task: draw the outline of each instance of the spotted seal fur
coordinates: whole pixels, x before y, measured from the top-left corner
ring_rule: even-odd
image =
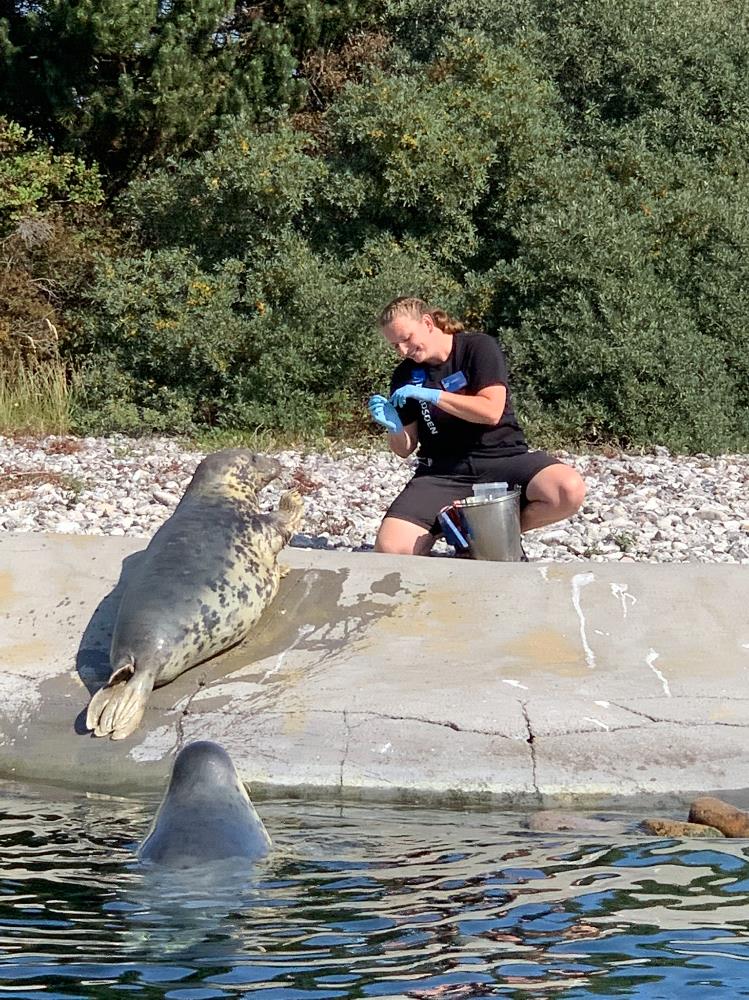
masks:
[[[198,741],[186,745],[176,757],[168,787],[149,832],[138,850],[139,861],[170,868],[189,868],[213,862],[229,861],[235,859],[248,862],[258,860],[267,854],[271,845],[271,840],[246,791],[238,776],[231,758],[224,748],[212,741]]]
[[[281,473],[277,460],[242,449],[228,449],[208,455],[200,464],[172,516],[158,529],[127,581],[115,623],[110,650],[111,675],[106,685],[91,698],[85,724],[95,735],[121,739],[132,733],[141,722],[151,690],[243,639],[277,592],[280,574],[276,556],[300,524],[303,500],[295,489],[282,495],[277,511],[260,513],[256,503],[257,492]]]

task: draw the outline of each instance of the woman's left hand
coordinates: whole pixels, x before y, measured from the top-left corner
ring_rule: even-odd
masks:
[[[395,390],[390,397],[390,402],[397,407],[402,407],[408,399],[435,404],[438,403],[442,390],[427,388],[417,385],[404,385]]]

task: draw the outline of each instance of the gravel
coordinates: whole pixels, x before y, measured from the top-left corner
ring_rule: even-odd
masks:
[[[749,563],[749,455],[677,456],[658,446],[650,454],[554,454],[579,470],[589,487],[583,509],[572,519],[527,533],[523,543],[530,559],[557,560]],[[0,531],[150,536],[171,513],[203,454],[187,450],[175,439],[153,439],[49,437],[37,439],[0,438]],[[264,490],[260,505],[268,509],[276,504],[281,491],[295,484],[305,495],[304,529],[291,540],[296,547],[370,549],[385,508],[411,476],[413,464],[384,451],[342,448],[333,453],[274,452],[284,469],[281,479]],[[440,542],[439,552],[452,551]]]

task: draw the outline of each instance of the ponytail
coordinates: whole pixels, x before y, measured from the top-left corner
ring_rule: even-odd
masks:
[[[464,324],[459,320],[451,316],[443,308],[430,306],[423,300],[416,297],[402,296],[394,299],[384,307],[378,318],[378,326],[381,328],[386,326],[398,317],[404,315],[419,319],[426,315],[430,316],[435,324],[442,332],[453,335],[464,330]]]

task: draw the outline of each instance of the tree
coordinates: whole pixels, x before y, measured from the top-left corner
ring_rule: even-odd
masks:
[[[43,358],[57,351],[57,334],[65,333],[64,307],[85,280],[96,243],[103,240],[103,228],[95,212],[103,199],[98,173],[71,154],[56,155],[17,124],[0,118],[0,355],[13,356],[21,352]]]
[[[98,162],[112,187],[120,187],[140,168],[162,162],[168,157],[208,143],[221,117],[242,110],[292,102],[303,93],[303,84],[293,76],[295,62],[282,36],[274,40],[265,34],[263,51],[253,52],[248,37],[241,38],[227,30],[234,11],[234,0],[180,0],[157,4],[147,0],[45,0],[32,6],[22,0],[8,5],[8,13],[0,21],[0,112],[28,126],[55,146]]]
[[[101,165],[108,188],[119,190],[134,176],[185,152],[209,148],[216,130],[240,112],[260,120],[272,109],[301,107],[308,87],[299,66],[311,48],[327,51],[341,43],[354,28],[372,23],[382,0],[321,0],[252,4],[235,0],[44,0],[34,3],[16,0],[2,4],[0,20],[0,113],[30,128],[60,151],[69,151]]]

